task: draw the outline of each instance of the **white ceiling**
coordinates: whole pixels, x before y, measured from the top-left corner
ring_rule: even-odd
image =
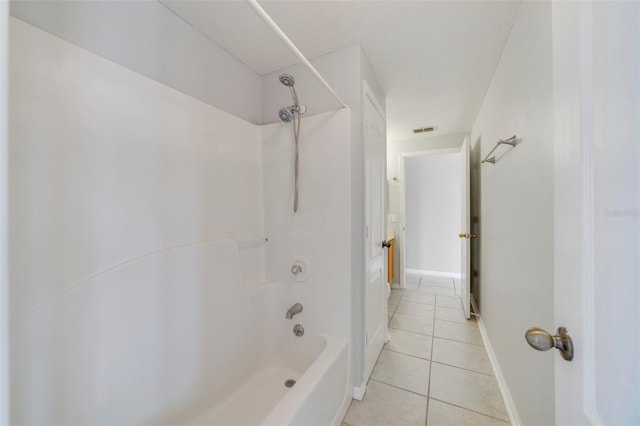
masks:
[[[373,66],[387,95],[388,138],[393,141],[416,138],[410,130],[417,127],[436,126],[436,135],[470,131],[518,10],[521,1],[290,1],[262,1],[261,5],[307,57],[311,58],[360,43]],[[163,4],[259,74],[263,75],[294,64],[296,60],[292,55],[243,1],[204,1],[162,0]]]

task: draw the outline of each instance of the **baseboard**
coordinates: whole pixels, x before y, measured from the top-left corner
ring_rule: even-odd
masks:
[[[425,270],[411,269],[407,269],[406,268],[405,273],[413,274],[428,275],[442,277],[461,278],[461,274],[459,273],[446,272],[434,271]]]
[[[522,424],[510,391],[502,373],[500,366],[487,334],[481,317],[478,314],[477,320],[482,338],[499,387],[512,426],[521,426]]]
[[[366,392],[366,383],[364,383],[360,386],[354,386],[354,390],[353,399],[355,399],[359,401],[362,401]]]

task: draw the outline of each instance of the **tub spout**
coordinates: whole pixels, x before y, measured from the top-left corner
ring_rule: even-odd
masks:
[[[300,303],[296,303],[290,308],[289,308],[286,314],[286,318],[291,320],[294,316],[294,315],[298,314],[303,311],[303,307]]]

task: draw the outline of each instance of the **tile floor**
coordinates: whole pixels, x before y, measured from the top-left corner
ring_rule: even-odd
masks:
[[[399,426],[472,425],[503,426],[508,425],[508,416],[476,322],[473,318],[469,321],[464,317],[461,299],[457,296],[452,278],[414,275],[407,274],[407,284],[405,289],[393,289],[389,301],[389,331],[392,339],[385,345],[369,380],[363,401],[353,401],[345,417],[343,425],[354,426]]]

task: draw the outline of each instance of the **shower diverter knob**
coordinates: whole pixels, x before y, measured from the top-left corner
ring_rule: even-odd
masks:
[[[292,278],[296,281],[300,282],[304,281],[308,278],[310,269],[310,264],[308,259],[301,257],[297,257],[292,260],[289,269],[289,273]]]

